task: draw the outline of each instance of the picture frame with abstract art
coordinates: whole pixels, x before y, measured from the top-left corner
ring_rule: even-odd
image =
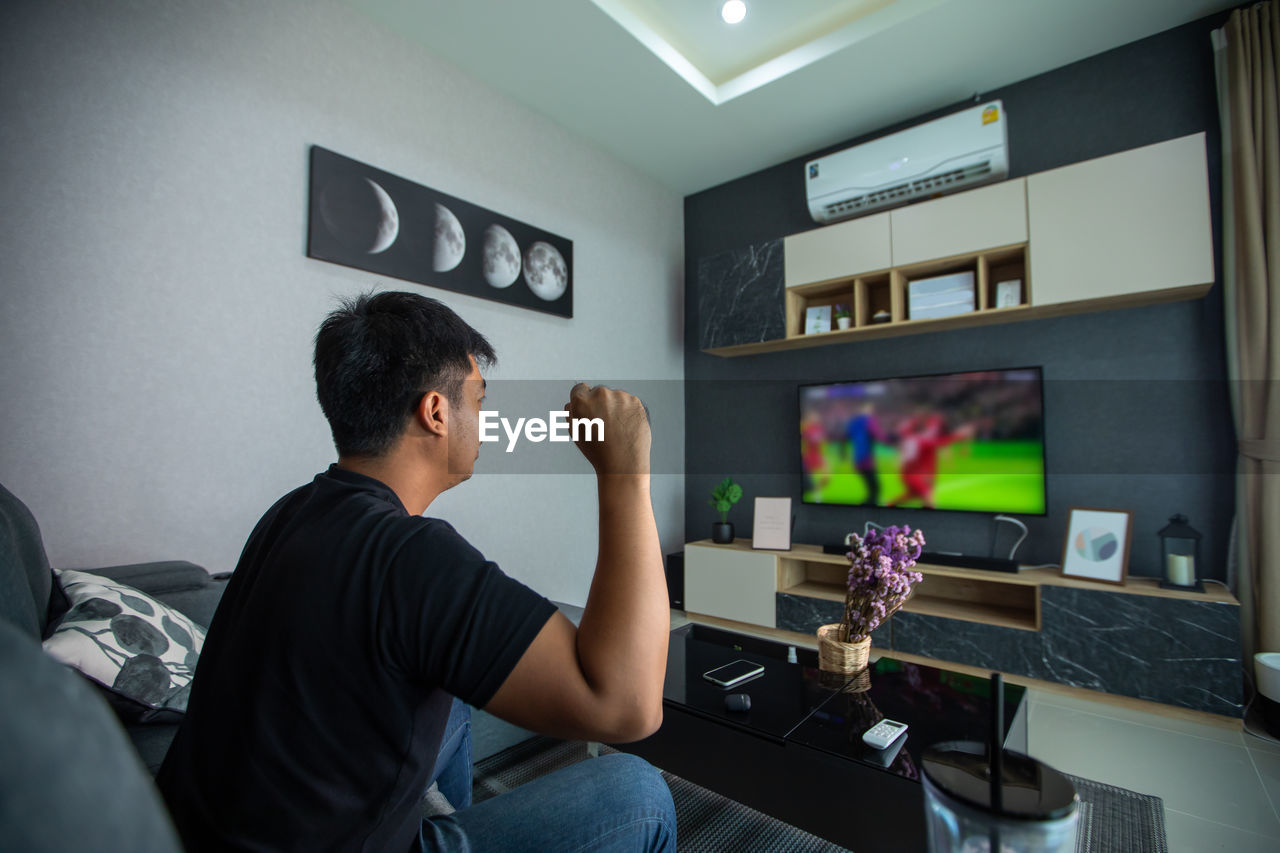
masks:
[[[1132,525],[1132,513],[1127,510],[1071,508],[1062,563],[1063,577],[1073,577],[1115,584],[1124,584],[1127,573]]]
[[[569,318],[573,317],[572,241],[533,226],[314,145],[310,149],[309,210],[307,256],[408,281]]]

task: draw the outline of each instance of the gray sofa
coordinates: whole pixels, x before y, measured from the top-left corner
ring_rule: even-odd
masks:
[[[157,771],[178,728],[173,722],[123,725],[99,692],[87,681],[43,652],[41,641],[67,607],[54,581],[37,521],[24,503],[0,484],[0,850],[47,851],[177,851],[181,849],[150,777]],[[170,561],[83,570],[138,588],[207,627],[225,588],[227,575],[212,576],[192,562]],[[477,762],[533,735],[481,711],[474,711],[472,723],[473,757]],[[582,609],[562,604],[562,609],[576,623]]]
[[[150,774],[105,699],[84,679],[45,653],[37,639],[7,620],[0,620],[0,849],[33,853],[61,853],[72,850],[82,853],[177,853],[182,849]]]
[[[100,692],[85,679],[47,655],[40,644],[50,624],[66,611],[66,601],[56,586],[36,519],[20,500],[0,484],[0,849],[40,853],[66,850],[165,853],[182,850],[151,777],[163,759],[178,726],[160,723],[123,726]],[[87,569],[144,591],[207,627],[225,586],[225,578],[212,578],[204,569],[189,562],[177,561]]]
[[[55,584],[37,521],[24,503],[0,484],[0,620],[22,631],[38,643],[46,636],[48,627],[66,611],[66,602]],[[202,626],[208,626],[225,586],[227,574],[213,577],[204,569],[187,561],[165,561],[79,570],[101,575],[140,590],[183,613]],[[153,773],[157,771],[177,730],[177,723],[146,723],[127,726],[127,733],[145,764]]]

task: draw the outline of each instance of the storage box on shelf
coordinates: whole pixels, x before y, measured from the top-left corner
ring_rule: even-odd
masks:
[[[919,564],[923,578],[901,611],[872,635],[874,647],[1206,711],[1233,716],[1241,714],[1239,604],[1224,588],[1210,585],[1203,594],[1161,589],[1156,578],[1130,578],[1119,587],[1063,576],[1055,568],[1006,573]],[[820,546],[795,544],[789,551],[756,551],[746,539],[722,546],[706,540],[685,545],[685,607],[692,617],[706,616],[762,628],[782,640],[810,643],[818,625],[840,620],[849,560],[842,554],[826,554]],[[1174,624],[1194,628],[1172,634],[1161,626]]]
[[[975,272],[970,270],[959,271],[907,281],[906,287],[907,317],[914,320],[939,318],[965,314],[973,312],[981,307],[977,294]]]

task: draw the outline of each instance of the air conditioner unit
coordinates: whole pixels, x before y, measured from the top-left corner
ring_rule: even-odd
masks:
[[[1008,173],[1007,123],[1000,100],[967,109],[806,163],[805,176],[809,211],[815,222],[830,223],[919,199],[962,190],[1005,178]]]

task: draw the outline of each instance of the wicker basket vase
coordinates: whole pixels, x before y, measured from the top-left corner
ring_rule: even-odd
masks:
[[[851,674],[865,670],[868,665],[872,638],[868,636],[854,643],[846,643],[838,640],[841,624],[828,624],[820,627],[817,632],[819,643],[819,668],[824,671]]]
[[[871,684],[871,677],[870,669],[868,668],[856,674],[844,687],[842,692],[848,694],[854,694],[865,693],[870,690]]]

